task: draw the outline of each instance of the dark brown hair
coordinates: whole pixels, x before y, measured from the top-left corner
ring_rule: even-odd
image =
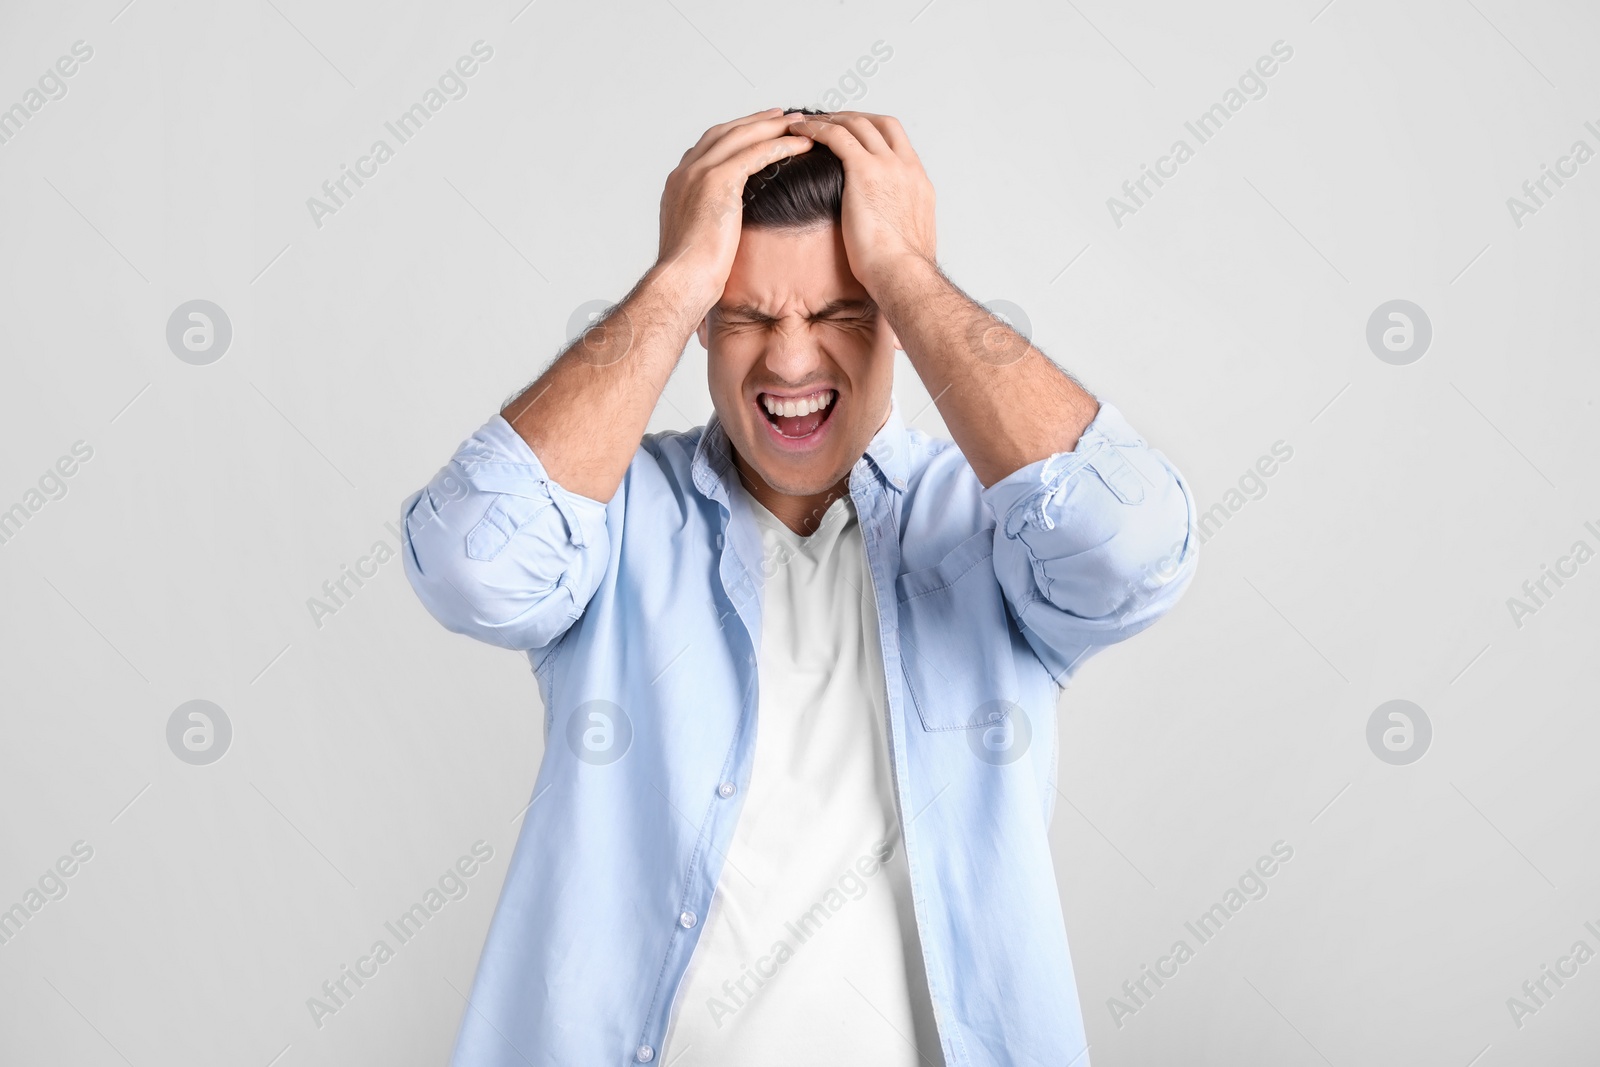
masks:
[[[807,152],[785,158],[747,179],[743,197],[743,226],[753,228],[782,229],[807,229],[823,224],[840,223],[844,177],[843,164],[832,151],[818,141]],[[784,114],[800,113],[808,115],[829,114],[807,108],[789,108]]]

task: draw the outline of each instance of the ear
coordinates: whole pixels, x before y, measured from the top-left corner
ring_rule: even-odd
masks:
[[[696,335],[702,347],[709,353],[708,334],[708,316],[702,319],[696,330]]]
[[[904,349],[896,333],[891,328],[890,333],[890,337],[894,350],[903,352]]]

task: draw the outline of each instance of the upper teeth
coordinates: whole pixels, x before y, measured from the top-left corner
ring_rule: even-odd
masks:
[[[825,390],[818,393],[798,398],[776,398],[770,395],[762,394],[762,402],[771,415],[790,417],[811,413],[827,407],[834,401],[835,393],[831,390]]]

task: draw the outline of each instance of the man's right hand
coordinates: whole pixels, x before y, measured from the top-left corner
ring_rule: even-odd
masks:
[[[689,149],[667,179],[661,202],[659,255],[655,270],[680,279],[696,318],[703,317],[721,296],[738,248],[742,225],[742,199],[747,179],[780,160],[809,150],[815,142],[807,137],[786,132],[792,118],[773,108],[712,127]]]

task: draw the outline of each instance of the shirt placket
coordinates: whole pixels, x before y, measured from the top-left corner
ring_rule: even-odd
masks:
[[[913,910],[936,1026],[945,1033],[944,1010],[941,1001],[943,986],[934,962],[938,958],[931,941],[919,862],[921,853],[905,813],[909,804],[909,762],[905,740],[905,717],[903,709],[898,628],[898,605],[894,580],[900,566],[900,545],[893,497],[862,460],[851,480],[851,492],[861,526],[878,619],[878,632],[885,677],[888,755],[895,786],[896,808],[913,901]]]
[[[662,918],[674,924],[673,935],[662,969],[663,981],[632,1058],[636,1064],[654,1062],[667,1036],[672,1010],[718,882],[707,870],[707,855],[725,856],[732,842],[740,806],[734,799],[740,795],[739,782],[747,782],[754,753],[759,691],[757,670],[760,634],[760,592],[740,546],[747,539],[752,521],[748,515],[735,527],[724,495],[720,502],[722,532],[715,538],[719,559],[719,578],[733,611],[723,617],[722,635],[742,626],[745,648],[741,661],[743,704],[731,755],[699,831],[699,842],[683,880],[677,913]]]

